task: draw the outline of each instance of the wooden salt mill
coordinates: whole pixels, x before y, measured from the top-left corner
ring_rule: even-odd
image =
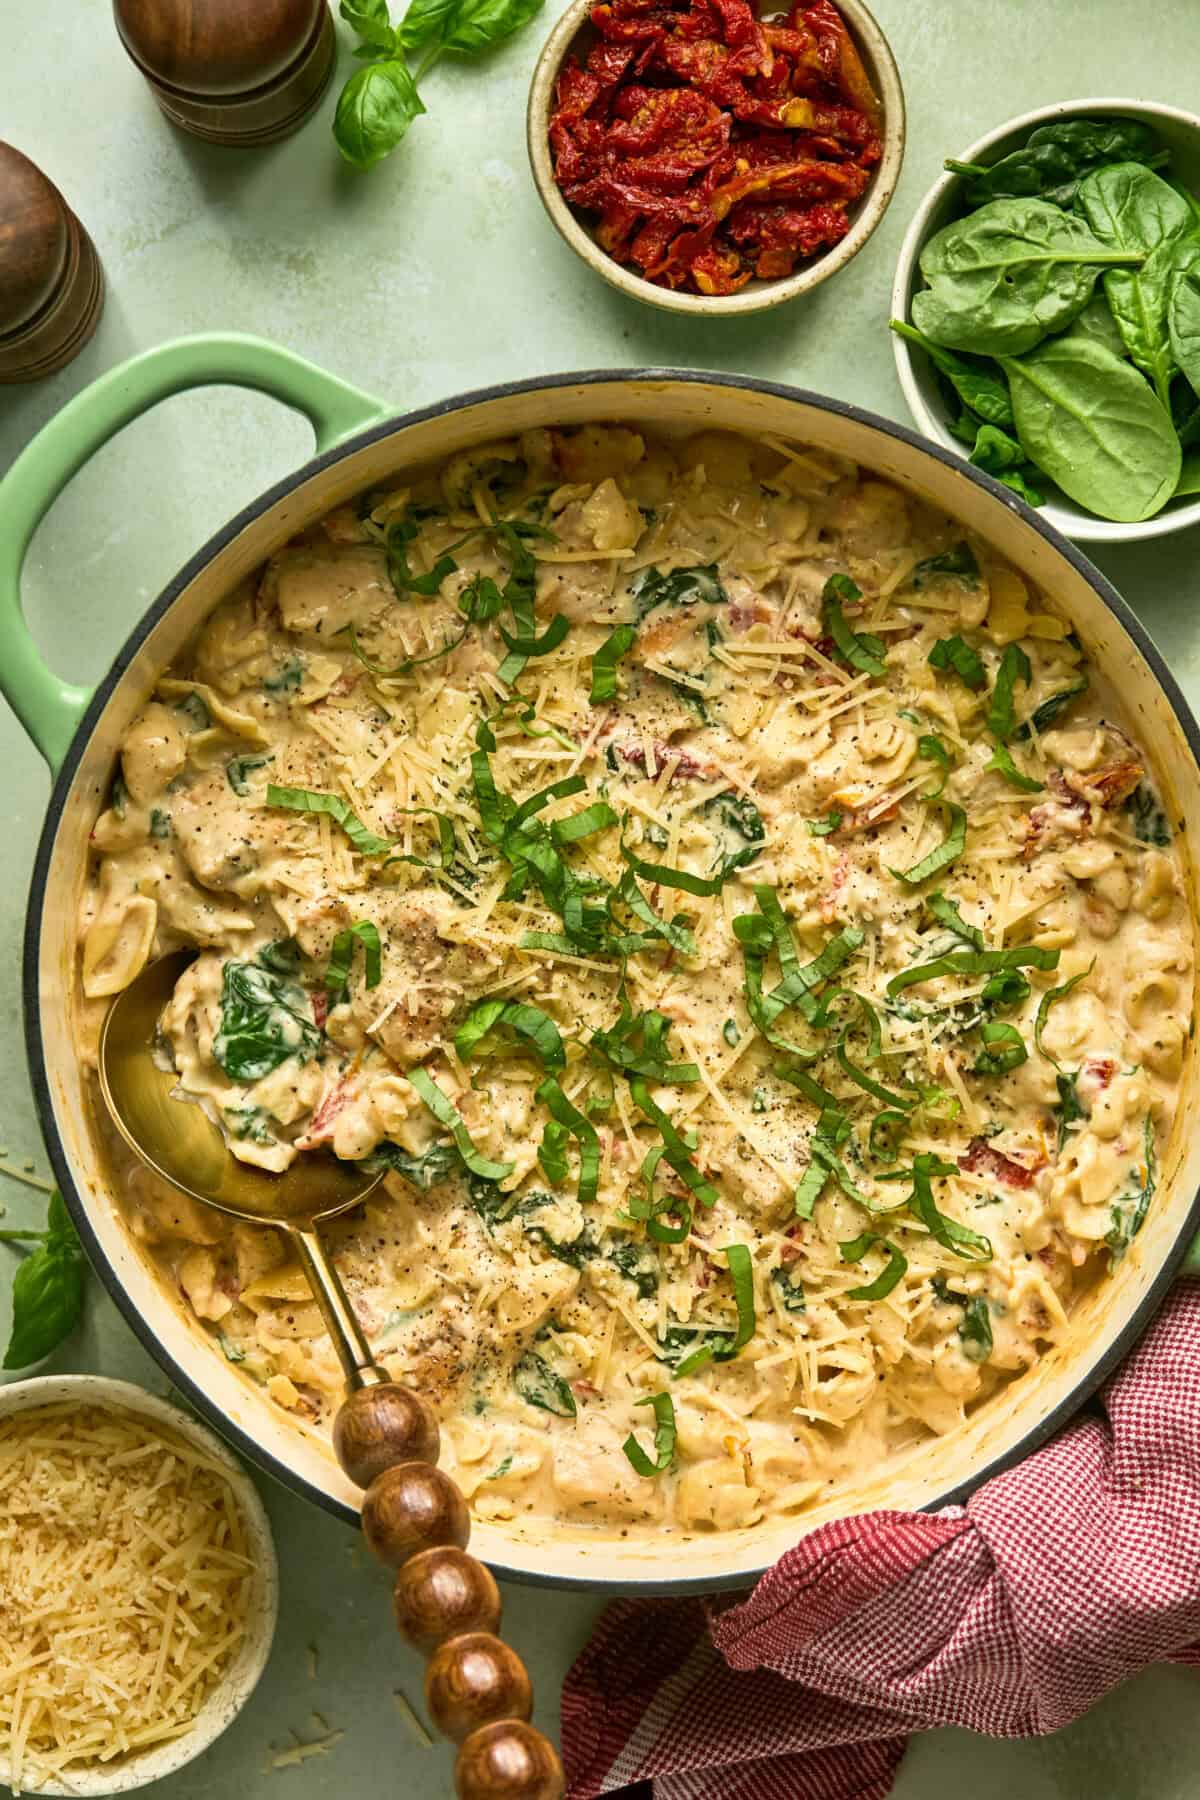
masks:
[[[297,128],[318,103],[333,70],[335,55],[334,23],[325,0],[114,0],[115,22],[124,47],[147,80],[162,111],[177,127],[221,145],[255,147],[275,142]]]
[[[60,369],[80,351],[96,327],[103,305],[103,275],[93,243],[55,185],[22,152],[0,141],[0,383],[30,382]]]

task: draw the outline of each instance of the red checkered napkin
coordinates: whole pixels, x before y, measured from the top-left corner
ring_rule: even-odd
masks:
[[[569,1800],[590,1800],[636,1781],[652,1780],[655,1800],[884,1800],[911,1732],[951,1724],[1000,1737],[1051,1733],[1087,1710],[1109,1689],[1150,1663],[1166,1660],[1200,1663],[1200,1281],[1183,1282],[1093,1409],[1014,1469],[989,1481],[965,1504],[930,1514],[880,1511],[821,1526],[785,1555],[742,1603],[721,1611],[694,1601],[619,1602],[608,1608],[564,1688],[562,1725]]]

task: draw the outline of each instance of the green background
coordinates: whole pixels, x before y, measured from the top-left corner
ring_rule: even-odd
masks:
[[[340,164],[328,132],[337,86],[297,137],[263,152],[208,147],[168,127],[117,41],[106,0],[77,0],[49,10],[0,0],[0,130],[58,182],[96,240],[110,282],[97,337],[69,369],[36,387],[0,389],[0,467],[74,392],[128,355],[184,333],[232,328],[273,337],[404,410],[474,386],[551,371],[649,363],[726,369],[793,382],[906,419],[885,330],[892,273],[903,229],[945,155],[1027,108],[1085,95],[1132,95],[1195,107],[1200,66],[1195,0],[1136,7],[1120,0],[874,0],[899,62],[910,109],[905,172],[887,220],[851,267],[807,300],[740,323],[698,325],[624,299],[588,273],[547,224],[528,176],[523,139],[525,87],[551,13],[481,67],[438,65],[423,90],[430,109],[397,155],[364,178]],[[219,1744],[160,1788],[165,1800],[282,1793],[305,1800],[352,1791],[430,1798],[449,1792],[447,1753],[416,1747],[391,1695],[398,1686],[419,1703],[420,1668],[391,1630],[386,1582],[344,1528],[264,1481],[278,1540],[284,1594],[274,1654],[258,1693]],[[26,571],[27,608],[37,637],[60,674],[79,680],[98,678],[122,634],[189,554],[239,506],[310,453],[303,421],[262,397],[216,390],[173,400],[126,431],[77,477],[38,532]],[[944,1730],[915,1741],[895,1787],[896,1800],[970,1793],[973,1800],[1148,1800],[1200,1795],[1196,1675],[1164,1668],[1127,1685],[1071,1730],[1026,1744],[997,1744]],[[0,1142],[18,1169],[27,1156],[47,1168],[23,1065],[17,943],[49,780],[9,713],[0,709],[0,798],[5,827],[0,900]],[[1146,546],[1117,548],[1098,558],[1151,628],[1194,703],[1200,703],[1198,530]],[[554,1729],[558,1686],[598,1607],[589,1597],[508,1588],[508,1627],[536,1677],[541,1723]],[[104,1370],[164,1391],[167,1383],[93,1283],[86,1322],[50,1368]],[[321,1734],[313,1711],[346,1734],[330,1755],[277,1775],[266,1772],[273,1748]],[[7,1225],[34,1222],[41,1204],[31,1191],[0,1179]],[[0,1338],[7,1334],[7,1280],[0,1280]],[[338,74],[353,67],[343,35]]]

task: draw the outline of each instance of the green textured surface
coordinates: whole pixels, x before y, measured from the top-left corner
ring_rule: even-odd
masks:
[[[725,368],[792,381],[905,418],[884,324],[894,259],[906,221],[945,155],[1017,112],[1064,97],[1129,92],[1196,107],[1195,0],[1132,9],[1123,1],[875,0],[900,62],[910,108],[908,161],[890,215],[859,259],[814,297],[756,320],[698,327],[625,300],[586,272],[548,226],[527,176],[523,140],[524,92],[542,30],[538,25],[484,68],[438,67],[426,86],[430,110],[399,155],[364,179],[340,166],[327,132],[335,91],[299,136],[266,152],[234,153],[182,138],[167,125],[117,44],[106,0],[81,0],[33,19],[21,0],[0,0],[2,132],[57,180],[95,238],[109,278],[108,304],[97,337],[69,369],[34,388],[0,390],[0,467],[73,395],[120,359],[185,332],[236,328],[270,337],[402,408],[485,383],[561,369],[654,362]],[[191,1768],[161,1785],[165,1800],[284,1793],[306,1800],[355,1789],[425,1798],[448,1792],[446,1756],[415,1748],[390,1696],[395,1685],[419,1698],[419,1668],[389,1627],[386,1585],[342,1527],[268,1487],[284,1576],[280,1631],[264,1684],[230,1732]],[[245,500],[308,455],[312,435],[302,420],[261,396],[221,389],[171,400],[104,450],[73,482],[35,537],[25,582],[30,623],[57,673],[73,682],[97,679],[121,634],[187,556]],[[896,1786],[896,1800],[969,1793],[977,1800],[1181,1799],[1200,1793],[1200,1731],[1193,1674],[1163,1669],[1131,1684],[1066,1733],[1018,1746],[942,1731],[915,1742]],[[0,788],[6,829],[0,907],[0,1139],[14,1163],[44,1158],[23,1067],[17,954],[28,876],[48,786],[44,767],[8,712],[0,711]],[[1190,611],[1200,598],[1200,532],[1099,558],[1150,627],[1195,703],[1200,703],[1200,639]],[[508,1624],[537,1681],[542,1722],[552,1726],[559,1679],[596,1610],[590,1599],[508,1589]],[[54,1369],[103,1369],[163,1390],[166,1381],[94,1289],[85,1329],[55,1358]],[[264,1773],[271,1746],[316,1733],[313,1709],[346,1734],[332,1754],[279,1775]],[[15,1183],[0,1182],[10,1225],[34,1218],[37,1199]],[[309,1676],[308,1644],[319,1648],[318,1674]]]

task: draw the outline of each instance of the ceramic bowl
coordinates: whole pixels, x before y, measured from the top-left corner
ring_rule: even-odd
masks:
[[[954,160],[991,165],[1024,142],[1030,131],[1040,125],[1072,117],[1125,117],[1143,120],[1154,128],[1172,152],[1172,170],[1195,191],[1200,192],[1200,116],[1172,106],[1126,99],[1094,98],[1063,103],[1030,111],[1005,123],[961,151],[945,150]],[[1171,501],[1157,516],[1135,524],[1105,521],[1060,495],[1039,510],[1041,516],[1075,541],[1103,543],[1135,542],[1175,532],[1200,522],[1200,497]],[[921,204],[903,241],[893,289],[891,317],[908,320],[913,295],[923,284],[917,263],[926,241],[958,214],[963,178],[947,173],[934,184]],[[949,430],[947,412],[932,365],[924,352],[893,333],[893,348],[899,379],[914,420],[922,431],[942,447],[962,456],[964,448]]]
[[[886,213],[899,177],[905,145],[905,105],[899,73],[887,39],[863,0],[837,0],[838,8],[852,35],[882,108],[882,157],[857,205],[846,237],[789,276],[776,279],[753,279],[733,296],[709,296],[668,289],[639,276],[604,252],[578,213],[567,202],[556,184],[548,137],[555,88],[562,65],[580,40],[585,43],[591,31],[589,16],[594,0],[572,0],[548,37],[534,70],[527,111],[528,152],[535,184],[548,215],[563,238],[594,272],[625,294],[659,308],[704,319],[736,317],[772,308],[810,291],[845,267],[861,250]]]
[[[68,1768],[63,1776],[40,1787],[23,1786],[23,1793],[72,1796],[78,1799],[132,1792],[181,1769],[215,1741],[236,1717],[252,1693],[264,1669],[274,1637],[278,1604],[278,1569],[270,1525],[258,1492],[224,1443],[211,1430],[180,1409],[130,1383],[100,1376],[72,1375],[30,1379],[0,1386],[0,1419],[36,1407],[67,1402],[80,1406],[104,1406],[166,1428],[221,1466],[226,1473],[245,1526],[255,1577],[248,1613],[247,1630],[241,1648],[185,1734],[141,1754],[107,1764]],[[0,1753],[0,1788],[8,1784],[10,1769],[7,1757]]]

